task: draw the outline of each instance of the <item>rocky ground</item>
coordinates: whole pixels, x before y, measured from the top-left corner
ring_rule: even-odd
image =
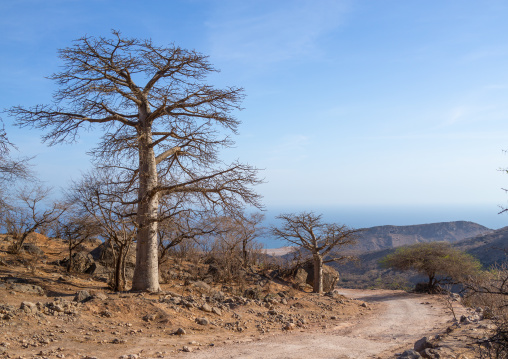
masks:
[[[313,357],[367,358],[350,349],[346,356],[328,356],[330,343],[353,342],[349,333],[369,337],[369,329],[381,333],[395,329],[382,325],[389,323],[386,314],[404,327],[405,323],[389,310],[389,296],[371,297],[334,291],[322,296],[293,289],[285,283],[256,277],[257,283],[242,288],[176,278],[162,285],[162,291],[158,293],[111,292],[104,281],[88,274],[68,274],[63,267],[51,263],[65,257],[65,244],[39,236],[33,239],[43,254],[26,253],[15,256],[7,253],[8,241],[0,239],[0,358],[167,358],[176,356],[195,357],[217,357],[217,350],[239,357],[260,357],[283,358],[290,347],[314,338],[321,338],[321,346],[311,346]],[[482,320],[481,313],[464,313],[463,323],[453,323],[442,298],[431,299],[433,309],[419,298],[417,305],[429,311],[416,310],[410,315],[416,336],[394,340],[394,332],[386,337],[373,337],[374,348],[368,353],[379,353],[380,358],[400,356],[405,349],[412,349],[414,338],[429,334],[418,332],[418,322],[427,322],[429,313],[442,319],[432,327],[423,349],[442,358],[473,358],[473,352],[466,344],[474,337],[482,337],[491,324]],[[255,352],[248,355],[245,348],[251,347],[258,342]],[[271,348],[269,343],[277,343],[278,350]]]

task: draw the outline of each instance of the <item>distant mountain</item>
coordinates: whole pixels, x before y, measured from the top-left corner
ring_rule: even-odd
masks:
[[[469,253],[479,260],[486,269],[496,264],[506,263],[508,260],[508,227],[504,227],[486,234],[475,236],[475,237],[463,240],[455,244],[455,247]]]
[[[409,245],[421,242],[446,241],[452,243],[468,238],[491,233],[492,230],[476,223],[465,221],[455,221],[453,222],[446,222],[404,226],[395,226],[391,225],[379,226],[362,229],[356,246],[352,249],[363,252],[368,251],[373,251]]]
[[[399,288],[408,288],[412,286],[423,278],[410,272],[406,273],[379,267],[379,261],[387,255],[396,251],[395,247],[372,251],[362,252],[357,255],[359,261],[355,263],[335,263],[331,265],[339,271],[341,275],[339,286],[357,288],[381,287],[394,289]],[[487,269],[496,264],[508,263],[508,226],[497,230],[488,230],[487,233],[455,242],[453,246],[470,254],[479,260],[484,268]],[[471,229],[476,226],[483,227],[472,223]]]

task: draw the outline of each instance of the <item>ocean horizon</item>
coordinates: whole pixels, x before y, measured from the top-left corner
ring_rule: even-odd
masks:
[[[297,206],[266,207],[264,223],[265,227],[276,226],[281,223],[274,218],[281,213],[298,213],[304,211],[311,211],[317,214],[322,214],[323,222],[343,224],[353,228],[366,228],[385,225],[393,225],[398,226],[457,221],[470,221],[492,229],[498,229],[508,225],[508,214],[499,214],[501,207],[494,205],[449,205],[445,206],[339,206],[335,207],[329,206],[317,206],[313,208],[304,209]],[[287,246],[287,242],[274,238],[270,235],[257,239],[267,248],[276,248]]]

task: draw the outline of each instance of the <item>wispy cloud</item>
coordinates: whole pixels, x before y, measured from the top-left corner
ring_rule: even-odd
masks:
[[[230,59],[254,62],[260,65],[282,61],[301,56],[309,56],[319,52],[318,40],[323,35],[336,28],[342,24],[348,7],[348,1],[325,0],[321,1],[299,0],[301,1],[221,1],[215,11],[213,17],[207,24],[210,31],[211,51],[213,56]]]

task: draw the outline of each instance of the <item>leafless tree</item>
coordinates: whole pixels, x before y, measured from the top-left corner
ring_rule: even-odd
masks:
[[[229,260],[233,260],[234,252],[241,262],[242,268],[247,268],[251,261],[251,255],[254,249],[255,239],[261,236],[264,230],[261,224],[264,218],[264,214],[255,212],[248,215],[241,213],[235,216],[225,215],[227,216],[217,216],[214,220],[217,228],[216,233],[217,239],[221,242],[223,247],[229,255]]]
[[[8,194],[12,192],[12,180],[34,180],[33,175],[30,170],[29,165],[30,158],[24,157],[14,158],[10,155],[12,149],[16,150],[15,145],[10,142],[7,136],[2,120],[0,119],[1,128],[0,129],[0,222],[3,220],[7,210],[11,206],[9,202],[13,200]],[[11,191],[5,191],[6,184],[10,184]]]
[[[168,259],[170,251],[175,247],[179,245],[184,241],[194,240],[201,236],[210,234],[216,232],[216,227],[209,221],[208,217],[198,211],[187,209],[188,210],[178,211],[170,216],[167,216],[167,219],[159,223],[158,230],[159,260],[159,265],[163,263]]]
[[[105,240],[105,244],[110,247],[113,257],[114,268],[113,277],[111,285],[113,290],[118,291],[122,291],[126,290],[125,260],[128,254],[129,250],[135,239],[136,233],[136,224],[134,220],[135,214],[131,208],[122,203],[126,200],[121,196],[129,193],[118,189],[119,185],[110,179],[118,173],[112,170],[95,170],[83,175],[80,181],[76,182],[72,185],[72,190],[69,195],[69,200],[81,209],[82,215],[90,217],[95,222],[95,226],[99,227],[100,234]]]
[[[493,321],[495,328],[488,337],[478,342],[479,358],[508,358],[508,264],[504,263],[478,275],[470,277],[468,282],[466,282],[466,299],[469,305],[475,307],[480,307],[484,309],[483,315]]]
[[[69,260],[67,263],[67,271],[70,272],[73,267],[73,255],[75,250],[81,245],[101,235],[101,232],[97,222],[89,213],[80,213],[78,208],[69,211],[56,222],[55,226],[55,236],[67,241]]]
[[[39,186],[27,187],[18,190],[15,199],[17,201],[9,206],[4,217],[4,225],[8,234],[14,238],[14,242],[10,250],[14,253],[19,253],[29,235],[55,222],[67,209],[64,204],[58,202],[46,203],[49,201],[50,189]]]
[[[16,118],[19,125],[37,128],[48,131],[42,138],[50,144],[75,141],[80,130],[100,126],[105,130],[98,147],[92,151],[96,162],[103,166],[115,166],[129,173],[121,180],[137,190],[137,196],[125,204],[134,205],[137,216],[137,258],[132,290],[159,291],[157,239],[159,201],[164,197],[182,193],[190,201],[195,201],[214,209],[219,206],[231,210],[245,204],[259,206],[259,197],[250,187],[260,182],[255,168],[236,162],[227,166],[219,161],[218,155],[219,149],[233,145],[227,132],[236,134],[239,122],[231,113],[239,108],[244,95],[241,88],[233,87],[218,90],[205,82],[206,75],[217,71],[203,54],[171,45],[166,47],[153,44],[151,40],[124,38],[115,30],[112,37],[82,37],[71,46],[58,51],[64,63],[63,71],[50,76],[59,86],[52,105],[39,105],[29,108],[18,106],[10,108],[7,113]]]
[[[356,234],[358,230],[349,228],[345,225],[322,223],[322,215],[317,215],[311,212],[303,212],[298,214],[282,214],[276,217],[284,222],[280,227],[271,227],[272,234],[304,249],[310,251],[314,264],[314,281],[313,292],[318,293],[323,293],[323,264],[335,261],[350,259],[350,256],[337,256],[337,249],[343,246],[355,244],[357,238]]]
[[[9,141],[2,121],[0,118],[0,126],[1,124],[0,133],[0,184],[5,182],[14,178],[21,178],[25,179],[31,177],[28,165],[29,158],[23,158],[13,159],[10,155],[12,149],[17,149],[15,145]]]

